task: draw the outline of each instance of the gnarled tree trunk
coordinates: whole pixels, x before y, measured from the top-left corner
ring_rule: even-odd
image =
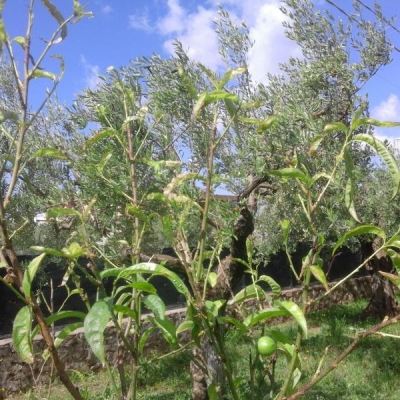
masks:
[[[371,275],[371,284],[373,294],[368,305],[362,314],[363,319],[369,317],[382,319],[386,317],[393,317],[398,311],[398,304],[394,292],[394,286],[390,281],[379,273],[379,271],[390,273],[393,273],[393,264],[390,258],[385,251],[381,250],[367,263],[366,267]],[[380,246],[380,239],[376,237],[373,241],[362,244],[362,250],[364,259],[369,258]]]
[[[245,267],[243,263],[236,260],[242,260],[247,261],[247,250],[246,243],[247,239],[253,232],[254,228],[253,215],[249,207],[246,206],[241,208],[240,215],[234,226],[230,249],[230,254],[223,258],[215,269],[217,276],[217,282],[215,286],[208,289],[206,297],[209,301],[222,300],[228,300],[245,272]],[[220,399],[225,391],[226,381],[224,363],[212,342],[210,337],[222,339],[224,333],[222,326],[217,325],[212,327],[212,331],[202,337],[199,347],[194,350],[193,357],[190,368],[193,382],[193,390],[192,395],[194,400],[206,400],[209,398],[207,390],[210,384],[214,384]],[[226,312],[224,307],[219,310],[221,316]]]

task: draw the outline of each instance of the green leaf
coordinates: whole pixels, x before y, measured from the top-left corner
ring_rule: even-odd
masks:
[[[35,69],[34,71],[30,71],[29,75],[30,75],[31,78],[47,78],[52,80],[53,81],[57,80],[56,79],[56,75],[54,73],[47,71],[39,69]]]
[[[220,308],[225,304],[225,300],[217,300],[213,301],[207,300],[205,301],[205,305],[207,309],[211,314],[213,317],[217,317],[219,313]]]
[[[250,284],[238,292],[231,301],[230,304],[233,304],[245,301],[245,300],[255,298],[263,298],[265,297],[265,293],[263,289],[258,285],[254,284]]]
[[[323,172],[319,172],[312,176],[311,180],[310,181],[310,186],[311,188],[314,184],[316,182],[320,179],[323,178],[329,181],[330,180],[333,178],[328,174]]]
[[[254,238],[250,237],[249,236],[246,240],[246,250],[248,261],[249,262],[245,262],[243,259],[243,264],[247,266],[247,268],[251,269],[250,263],[251,265],[252,261],[254,253]]]
[[[298,384],[300,381],[302,374],[301,370],[299,368],[295,368],[295,369],[291,378],[290,387],[290,389],[287,394],[293,394],[296,390],[296,388]]]
[[[367,124],[379,127],[395,127],[400,126],[400,122],[381,121],[371,118],[364,118],[366,119],[362,119],[363,123],[363,124]]]
[[[264,101],[254,101],[246,103],[245,103],[241,105],[241,109],[245,110],[248,109],[255,109],[263,107],[265,105]]]
[[[359,220],[355,208],[355,204],[354,200],[356,189],[356,184],[353,172],[354,170],[354,166],[352,158],[349,150],[346,146],[344,153],[344,158],[346,170],[349,177],[346,185],[345,192],[345,204],[351,216],[358,222]]]
[[[53,43],[57,43],[64,39],[67,35],[67,28],[66,24],[64,24],[65,20],[62,15],[56,7],[48,0],[42,0],[42,2],[46,7],[55,20],[56,20],[61,27],[61,31],[60,38],[57,40],[53,41]]]
[[[365,234],[370,234],[380,236],[385,242],[386,238],[386,235],[384,231],[380,228],[372,225],[362,225],[354,228],[347,232],[340,238],[336,244],[333,249],[332,254],[334,254],[339,247],[349,238]]]
[[[145,330],[146,331],[142,333],[139,340],[138,345],[139,354],[143,354],[145,344],[147,340],[150,336],[156,329],[154,326],[151,327]]]
[[[298,305],[292,301],[275,301],[275,305],[279,307],[279,308],[287,311],[295,320],[299,326],[302,331],[305,338],[307,338],[307,323],[304,314]]]
[[[83,256],[86,255],[86,250],[80,246],[81,245],[75,242],[72,242],[68,248],[63,248],[62,251],[65,257],[73,259],[78,259],[78,258]]]
[[[177,348],[178,346],[178,340],[177,338],[175,325],[169,320],[167,319],[162,319],[155,317],[151,317],[150,315],[149,319],[154,325],[158,327],[161,332],[163,336],[167,341],[173,348]]]
[[[174,243],[175,236],[174,234],[173,223],[173,219],[170,213],[165,215],[160,217],[162,225],[162,232],[165,236],[169,243]]]
[[[50,325],[57,321],[64,319],[74,318],[78,318],[83,320],[86,316],[86,314],[82,312],[76,311],[60,311],[52,314],[48,317],[46,319],[46,325]]]
[[[396,235],[392,237],[385,243],[385,246],[390,247],[397,247],[395,248],[400,249],[400,235]]]
[[[271,175],[278,176],[283,178],[287,178],[298,179],[308,185],[310,182],[310,178],[300,170],[296,168],[282,168],[284,169],[270,171]]]
[[[194,323],[192,320],[185,320],[180,324],[176,330],[176,334],[182,333],[183,332],[187,330],[191,330],[190,331],[193,329]]]
[[[105,166],[110,159],[113,155],[113,153],[111,152],[108,153],[102,156],[102,158],[98,165],[97,164],[96,168],[99,174],[102,174],[105,167]]]
[[[32,316],[31,309],[29,306],[25,306],[20,309],[14,319],[13,326],[12,335],[13,345],[21,360],[29,364],[33,364],[34,360],[33,349],[31,336],[32,320]]]
[[[215,382],[208,385],[207,390],[207,399],[212,400],[218,400],[218,393]]]
[[[99,300],[94,304],[85,318],[84,323],[84,329],[85,337],[89,344],[91,349],[97,358],[104,364],[106,363],[106,358],[104,346],[104,331],[111,317],[112,301],[111,297]]]
[[[22,287],[24,292],[26,296],[30,297],[31,290],[31,286],[41,262],[45,256],[47,254],[43,253],[32,260],[24,272]]]
[[[400,254],[397,252],[391,249],[387,249],[387,254],[391,259],[397,271],[400,272]]]
[[[65,154],[59,150],[54,148],[47,148],[39,150],[33,154],[30,158],[31,159],[38,157],[42,157],[44,156],[49,157],[66,160],[69,160],[69,157]]]
[[[114,304],[113,309],[113,311],[119,314],[123,314],[125,316],[129,317],[133,319],[137,319],[136,318],[137,313],[132,309],[128,306],[127,306],[120,304]]]
[[[208,282],[212,288],[213,287],[217,284],[218,275],[214,272],[210,272],[208,275]]]
[[[17,43],[23,47],[24,49],[25,43],[25,38],[21,36],[18,36],[14,38],[13,41]]]
[[[238,328],[240,333],[242,334],[246,333],[247,329],[246,325],[237,319],[232,317],[226,316],[222,317],[218,317],[217,320],[220,325],[228,323],[233,325],[237,328]]]
[[[252,124],[259,125],[261,123],[260,119],[256,118],[243,117],[239,117],[239,120],[242,122]]]
[[[198,117],[199,112],[206,106],[206,99],[207,93],[202,93],[204,94],[199,95],[197,100],[193,108],[193,115],[196,117]]]
[[[204,65],[199,63],[198,66],[201,71],[206,74],[209,79],[215,88],[218,89],[219,87],[220,81],[219,81],[217,76],[216,73],[209,68]]]
[[[211,92],[205,92],[199,95],[198,99],[193,109],[193,113],[196,118],[201,109],[210,104],[217,101],[222,100],[229,100],[235,103],[239,103],[239,99],[236,94],[230,93],[224,90],[215,90]]]
[[[78,0],[73,0],[74,14],[77,17],[82,17],[84,15],[83,8]]]
[[[325,135],[318,135],[314,137],[311,143],[310,148],[308,152],[310,156],[313,156],[317,151],[320,144],[325,137]]]
[[[258,122],[258,126],[257,133],[260,134],[261,134],[272,127],[277,123],[278,119],[276,115],[270,115],[265,119]]]
[[[258,278],[258,282],[263,281],[267,283],[270,287],[273,293],[273,298],[276,299],[280,296],[281,292],[281,288],[280,286],[272,277],[264,275],[262,275]]]
[[[64,253],[58,250],[50,248],[46,248],[41,246],[32,246],[31,249],[38,252],[46,254],[51,255],[58,257],[64,257]]]
[[[151,311],[153,312],[157,319],[164,319],[165,315],[166,307],[164,302],[158,295],[150,294],[150,295],[143,297],[143,302],[146,307]]]
[[[122,271],[119,275],[118,279],[127,277],[131,275],[147,273],[149,274],[156,275],[164,276],[165,278],[169,279],[179,293],[185,294],[185,297],[191,297],[188,289],[184,283],[178,275],[163,266],[153,263],[147,262],[149,263],[140,263],[136,265],[131,266],[124,269]]]
[[[324,287],[328,292],[328,285],[327,281],[326,276],[322,268],[318,265],[312,265],[309,267],[312,274]]]
[[[54,344],[56,348],[73,332],[77,329],[82,328],[85,324],[82,321],[78,322],[72,323],[66,326],[58,333],[56,338],[55,339]]]
[[[103,139],[115,136],[118,136],[118,131],[112,128],[107,128],[109,129],[100,130],[102,131],[98,132],[86,140],[84,147],[84,149],[88,149],[96,143],[102,140]]]
[[[197,89],[195,85],[190,79],[184,70],[182,66],[179,65],[178,68],[178,73],[186,89],[189,93],[193,99],[197,99],[198,97],[197,93]]]
[[[54,218],[70,216],[75,216],[80,217],[80,213],[76,210],[71,208],[54,207],[49,209],[46,213],[46,218]]]
[[[128,204],[125,209],[127,213],[138,218],[143,221],[146,221],[147,217],[146,213],[145,213],[137,206],[132,205]]]
[[[379,271],[380,274],[385,277],[390,281],[396,286],[400,289],[400,276],[398,275],[393,274],[381,271]]]
[[[341,131],[345,132],[349,129],[348,128],[344,123],[340,122],[334,122],[336,123],[331,123],[327,124],[324,128],[324,131],[327,133],[331,133],[337,131]]]
[[[243,324],[248,328],[255,325],[260,322],[265,320],[268,319],[279,316],[288,316],[289,312],[287,310],[280,308],[276,307],[272,307],[267,309],[255,312],[251,314],[244,319]]]
[[[157,292],[156,288],[150,283],[145,281],[140,281],[138,282],[134,282],[124,286],[125,290],[127,288],[132,288],[137,289],[141,291],[147,292],[152,294],[156,294]]]
[[[57,54],[55,54],[51,56],[51,58],[58,59],[60,63],[60,71],[61,71],[56,78],[59,82],[64,74],[65,70],[65,66],[64,59],[61,55]]]
[[[103,279],[110,277],[115,277],[119,276],[124,269],[125,268],[108,268],[110,269],[106,269],[100,272],[100,276],[102,280]]]
[[[83,212],[81,216],[82,221],[83,221],[87,222],[90,216],[90,213],[93,207],[97,200],[97,195],[96,195],[94,196],[93,196],[89,203],[85,206],[84,207]]]
[[[362,105],[354,114],[353,112],[350,128],[350,130],[353,132],[360,126],[365,122],[363,122],[364,118],[361,117],[366,107],[364,106],[366,105]]]
[[[4,42],[6,41],[7,37],[6,30],[5,28],[3,19],[1,17],[1,13],[0,16],[0,55],[2,54]]]
[[[234,127],[236,132],[239,132],[239,128],[238,121],[239,121],[238,114],[238,108],[237,106],[232,100],[228,99],[224,99],[225,106],[231,119],[233,120]]]
[[[268,336],[272,337],[276,342],[280,342],[282,344],[292,344],[292,343],[291,339],[279,330],[275,329],[273,330],[268,331]],[[289,354],[292,355],[293,353]]]
[[[162,168],[179,168],[183,165],[181,161],[167,160],[157,160],[147,159],[145,158],[140,160],[142,162],[152,167],[156,173],[158,173],[162,172]]]
[[[245,72],[246,71],[246,67],[238,67],[240,68],[232,69],[228,69],[225,73],[218,85],[217,89],[223,89],[228,82],[237,76]]]
[[[115,290],[116,294],[117,295],[122,292],[122,293],[118,298],[116,301],[117,296],[114,297],[114,300],[116,300],[115,305],[129,305],[129,309],[131,307],[133,295],[131,291],[124,291],[126,287],[122,286],[120,287],[118,287],[116,291]]]
[[[396,160],[384,144],[375,137],[371,135],[367,134],[358,134],[354,135],[351,141],[357,141],[365,143],[372,147],[383,160],[387,166],[393,182],[393,188],[392,199],[396,196],[400,188],[400,172]]]
[[[288,220],[283,220],[280,222],[283,233],[283,241],[285,246],[287,246],[288,242],[288,238],[290,230],[290,221]]]
[[[194,173],[183,173],[178,175],[173,178],[164,190],[164,195],[168,195],[180,186],[186,183],[187,181],[204,180],[204,177],[197,173],[192,172]]]

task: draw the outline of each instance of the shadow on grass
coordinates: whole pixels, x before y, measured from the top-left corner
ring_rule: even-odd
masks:
[[[140,371],[138,385],[140,394],[139,399],[154,399],[177,400],[190,399],[191,380],[190,376],[189,367],[191,356],[190,352],[183,352],[176,355],[166,358],[161,361],[153,360],[143,365]]]
[[[304,398],[308,400],[337,400],[341,399],[352,400],[387,400],[400,398],[399,380],[400,362],[400,340],[388,337],[370,336],[361,341],[356,349],[343,360],[332,372],[309,391]],[[352,343],[358,331],[365,330],[381,321],[371,320],[362,321],[360,317],[366,305],[366,302],[359,302],[343,306],[336,306],[331,309],[321,312],[309,314],[308,318],[309,326],[315,328],[309,339],[304,341],[304,356],[311,358],[303,382],[305,383],[311,378],[325,349],[329,346],[327,356],[323,364],[322,369]],[[392,333],[398,334],[398,326],[394,325],[386,329]]]

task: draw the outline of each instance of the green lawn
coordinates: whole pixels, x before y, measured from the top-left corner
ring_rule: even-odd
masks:
[[[358,348],[351,354],[329,375],[302,398],[309,400],[395,400],[400,399],[400,340],[388,337],[374,336],[363,340]],[[345,306],[337,306],[329,310],[310,314],[308,320],[310,333],[308,339],[304,340],[302,353],[303,373],[302,382],[306,383],[314,374],[327,346],[329,346],[322,367],[340,353],[353,339],[357,331],[373,325],[376,321],[359,321],[359,316],[366,304],[364,301]],[[139,399],[177,400],[190,399],[191,383],[189,372],[190,353],[182,353],[158,362],[153,361],[144,366],[141,371],[139,384],[140,390]],[[240,338],[233,331],[227,334],[227,343],[237,376],[240,396],[244,399],[250,399],[248,370],[249,354],[253,349],[252,340]],[[71,372],[74,382],[81,388],[87,399],[94,400],[113,399],[107,376],[104,372],[94,373]],[[32,392],[11,397],[15,399],[37,399],[66,400],[70,398],[62,386],[54,384],[49,395],[48,388],[39,388]],[[278,357],[276,365],[276,386],[282,385],[282,376],[287,366],[282,357]],[[258,400],[267,399],[270,388],[265,382],[257,386],[257,392],[254,398]],[[296,326],[290,323],[280,324],[279,328],[288,336],[294,338],[296,334]],[[400,335],[400,324],[385,328],[386,333]],[[260,334],[254,332],[255,338]],[[277,329],[277,325],[270,328]]]

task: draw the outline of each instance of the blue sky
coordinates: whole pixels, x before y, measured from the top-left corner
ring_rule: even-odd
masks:
[[[154,53],[167,57],[173,52],[171,42],[176,38],[182,42],[190,57],[204,63],[212,68],[218,68],[220,64],[213,21],[217,16],[217,3],[221,4],[239,21],[246,21],[255,44],[249,55],[251,73],[256,80],[264,80],[266,72],[278,72],[278,63],[286,60],[288,56],[297,54],[298,50],[294,43],[285,38],[282,23],[284,16],[279,10],[280,1],[276,0],[135,0],[92,0],[88,5],[88,9],[94,13],[94,18],[85,19],[75,25],[70,26],[68,38],[54,48],[53,53],[60,53],[65,57],[66,72],[58,90],[59,99],[69,105],[76,94],[86,87],[95,87],[100,73],[104,73],[109,66],[119,67],[128,64],[130,60],[142,55],[148,56]],[[394,60],[392,64],[379,72],[366,89],[369,93],[372,116],[380,119],[393,120],[400,120],[400,81],[398,72],[400,65],[400,54],[396,52],[393,55]],[[3,13],[5,24],[10,36],[23,35],[26,29],[26,12],[29,0],[9,0],[6,4]],[[43,44],[39,38],[48,38],[56,23],[45,11],[40,1],[36,0],[35,25],[33,39],[36,44],[33,51],[36,55]],[[400,15],[400,0],[380,0],[385,15]],[[52,0],[66,18],[72,12],[72,0]],[[388,33],[396,46],[400,49],[400,33],[390,28]],[[400,137],[400,129],[381,131],[381,135],[392,137]],[[326,7],[337,15],[338,11],[334,9],[324,0],[314,0],[318,7]],[[336,4],[350,12],[350,0],[335,0]],[[373,0],[362,0],[364,4],[372,6]],[[49,69],[55,70],[56,64],[49,63]],[[400,30],[400,23],[394,23]],[[32,95],[37,96],[39,88]]]

